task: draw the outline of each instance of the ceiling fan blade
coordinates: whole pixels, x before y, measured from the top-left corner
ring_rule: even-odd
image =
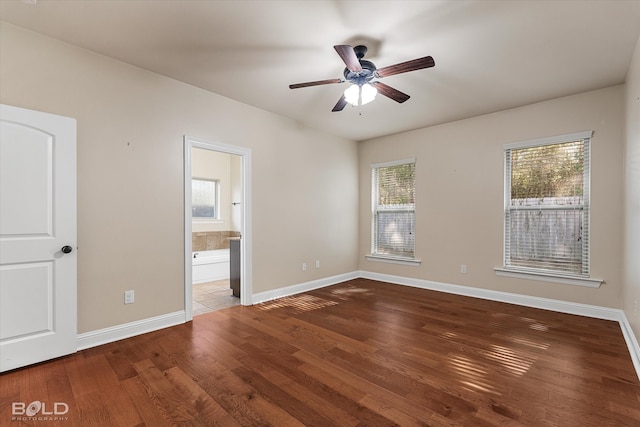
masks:
[[[341,58],[345,64],[348,69],[353,72],[358,72],[362,71],[362,67],[356,54],[352,46],[348,45],[335,45],[334,48]]]
[[[331,84],[337,83],[341,83],[344,81],[341,79],[328,79],[326,80],[316,81],[301,83],[293,84],[289,85],[289,89],[294,89],[312,86]]]
[[[431,56],[427,56],[425,57],[416,59],[377,69],[377,76],[381,78],[397,74],[404,73],[420,69],[432,67],[435,65],[435,62]]]
[[[343,94],[341,97],[334,107],[333,106],[332,112],[337,112],[342,111],[347,104],[346,98]]]
[[[379,93],[399,103],[402,103],[408,100],[410,96],[406,94],[383,83],[377,81],[369,83],[377,89]]]

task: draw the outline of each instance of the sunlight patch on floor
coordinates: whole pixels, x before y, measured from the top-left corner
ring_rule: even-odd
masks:
[[[512,342],[530,347],[546,350],[550,347],[549,343],[542,342],[538,342],[524,338],[520,337],[512,336],[508,336],[510,337],[506,337],[506,339]]]
[[[539,322],[540,321],[531,318],[523,317],[518,318],[526,323],[529,323],[529,328],[535,330],[541,331],[545,331],[549,330],[549,326]]]
[[[457,335],[458,334],[448,331],[447,332],[443,332],[443,333],[439,335],[440,338],[447,339],[455,338]]]
[[[550,328],[548,326],[538,323],[534,323],[529,326],[530,329],[532,329],[540,331],[546,331]]]
[[[338,297],[338,298],[345,299],[348,297],[355,295],[372,295],[371,289],[364,288],[352,286],[348,286],[337,289],[331,291],[331,294]]]
[[[297,295],[288,297],[284,297],[273,301],[262,303],[255,306],[260,310],[267,311],[279,308],[286,308],[284,307],[292,308],[296,314],[310,311],[336,305],[338,304],[338,302],[332,301],[317,297],[305,294],[301,295]]]
[[[497,362],[510,373],[516,376],[522,376],[528,371],[535,361],[535,359],[519,355],[514,351],[506,347],[495,345],[491,345],[491,350],[487,351],[481,351],[482,355],[491,360]]]
[[[486,370],[479,366],[474,361],[467,357],[462,355],[453,355],[448,362],[451,367],[460,378],[458,381],[462,384],[476,391],[480,391],[494,394],[498,394],[487,378],[487,374]]]

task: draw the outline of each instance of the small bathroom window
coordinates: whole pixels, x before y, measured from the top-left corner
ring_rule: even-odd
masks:
[[[204,179],[198,178],[192,178],[192,218],[197,219],[220,219],[219,210],[219,180]]]

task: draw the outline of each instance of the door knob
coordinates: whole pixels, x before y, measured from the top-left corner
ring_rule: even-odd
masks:
[[[65,254],[71,253],[73,249],[71,246],[63,246],[61,249],[61,251]]]

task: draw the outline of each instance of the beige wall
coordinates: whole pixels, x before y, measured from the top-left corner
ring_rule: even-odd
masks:
[[[184,306],[183,155],[183,135],[252,149],[253,288],[258,292],[352,271],[357,267],[357,144],[307,128],[293,121],[228,99],[183,83],[2,23],[0,30],[0,102],[76,118],[78,125],[78,313],[80,333],[182,310]],[[301,272],[300,263],[320,258],[322,269]],[[136,290],[136,304],[124,306],[123,290]],[[339,192],[327,192],[326,188],[340,188]]]
[[[624,208],[625,216],[624,269],[624,297],[623,308],[637,338],[640,342],[640,307],[634,304],[640,304],[640,40],[639,38],[631,66],[627,74],[626,89],[626,134],[625,157],[625,203]]]
[[[624,85],[562,98],[483,116],[368,141],[360,145],[360,241],[359,264],[361,270],[563,300],[619,308],[622,296],[622,188]],[[593,129],[592,148],[591,239],[591,269],[593,277],[605,279],[606,283],[598,289],[501,277],[496,276],[493,268],[502,266],[503,246],[503,144],[513,142],[576,132]],[[416,157],[416,256],[423,260],[420,267],[396,265],[366,260],[364,256],[370,252],[371,201],[370,192],[370,164],[410,157]],[[468,265],[468,274],[460,274],[460,264]]]
[[[205,179],[218,180],[220,193],[219,198],[220,205],[218,207],[220,215],[219,220],[210,220],[194,219],[192,225],[192,232],[215,231],[240,231],[240,228],[234,228],[232,213],[232,189],[237,189],[241,184],[233,181],[239,179],[239,175],[237,170],[237,161],[233,163],[236,167],[232,176],[232,159],[242,160],[240,156],[219,152],[197,148],[192,148],[192,177]],[[234,211],[240,211],[236,207]]]

